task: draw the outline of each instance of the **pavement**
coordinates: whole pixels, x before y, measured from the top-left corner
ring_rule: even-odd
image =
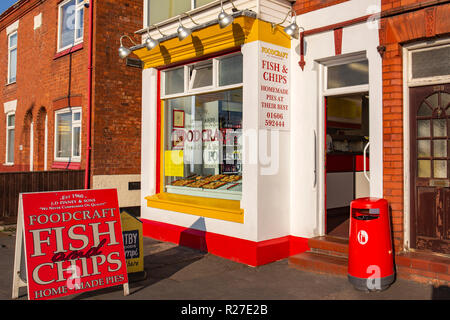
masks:
[[[256,301],[271,300],[353,300],[450,300],[450,287],[435,287],[406,280],[398,279],[387,289],[381,292],[363,292],[355,290],[345,277],[341,277],[302,271],[289,267],[287,259],[282,260],[255,268],[218,257],[208,253],[144,237],[145,268],[147,275],[145,280],[130,283],[130,295],[124,297],[122,287],[113,287],[64,297],[58,300],[204,300],[252,300]],[[15,229],[0,230],[0,300],[11,300],[13,260],[14,260]],[[26,288],[21,288],[19,300],[27,300]]]

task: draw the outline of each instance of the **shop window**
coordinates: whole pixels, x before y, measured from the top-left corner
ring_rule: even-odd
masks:
[[[189,84],[184,92],[173,97],[163,95],[162,107],[164,108],[164,139],[163,162],[164,190],[169,193],[233,200],[240,200],[242,188],[242,119],[243,111],[242,98],[242,64],[235,64],[221,71],[220,65],[221,61],[230,57],[223,57],[189,65],[183,66],[185,77],[185,82]],[[169,74],[175,70],[165,71],[163,77],[166,89],[175,87],[167,81],[179,81],[180,79]],[[221,77],[226,78],[227,73],[232,74],[228,78],[233,79],[220,86],[221,73],[226,73]],[[238,54],[231,57],[242,56]]]
[[[182,67],[180,68],[179,68],[164,72],[165,82],[165,94],[168,95],[172,94],[183,93],[184,91],[184,68]]]
[[[81,154],[81,108],[77,107],[78,108],[69,108],[57,111],[55,114],[55,161],[74,162],[79,162]]]
[[[189,81],[189,89],[196,89],[204,87],[213,86],[213,70],[212,61],[206,61],[205,63],[201,63],[195,64],[189,67],[190,80]]]
[[[16,82],[17,68],[17,43],[18,37],[17,32],[14,32],[8,35],[8,78],[7,82],[8,84]]]
[[[426,78],[435,77],[446,76],[450,75],[450,45],[445,46],[429,48],[421,50],[413,51],[411,54],[411,75],[412,79]]]
[[[243,60],[242,55],[236,55],[224,58],[219,60],[219,85],[222,86],[231,85],[236,83],[240,83],[243,81],[242,76]]]
[[[369,83],[368,72],[368,60],[363,60],[361,61],[353,62],[349,63],[336,65],[327,67],[327,89],[332,89],[339,88],[362,85],[366,85]]]
[[[14,162],[14,150],[15,128],[15,115],[14,113],[10,113],[6,115],[6,164],[13,164]]]
[[[84,0],[67,0],[62,2],[59,6],[59,14],[58,37],[58,51],[62,51],[82,42],[83,40],[84,18]]]
[[[148,25],[155,24],[189,11],[214,1],[215,0],[167,0],[163,1],[157,0],[148,0]]]

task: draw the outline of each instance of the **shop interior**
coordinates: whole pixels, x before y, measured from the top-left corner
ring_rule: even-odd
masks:
[[[369,99],[368,92],[348,95],[326,97],[326,196],[326,235],[344,238],[348,238],[349,227],[350,205],[351,201],[358,198],[369,196],[370,192],[368,178],[370,178],[369,155],[369,149],[367,145],[369,141]]]

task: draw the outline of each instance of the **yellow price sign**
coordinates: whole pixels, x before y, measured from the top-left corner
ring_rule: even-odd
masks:
[[[183,150],[168,150],[170,151],[165,151],[164,158],[164,170],[165,176],[184,177],[184,161]]]

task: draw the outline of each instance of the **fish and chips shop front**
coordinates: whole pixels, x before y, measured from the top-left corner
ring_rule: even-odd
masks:
[[[316,125],[318,116],[316,104],[308,101],[320,98],[316,92],[306,93],[305,89],[318,83],[309,68],[317,74],[313,61],[306,60],[305,71],[298,65],[301,56],[299,33],[289,36],[287,28],[296,18],[289,1],[224,1],[223,7],[233,18],[233,23],[223,26],[217,16],[221,8],[221,1],[213,1],[207,5],[137,32],[142,35],[143,43],[133,48],[134,53],[143,61],[141,192],[141,215],[144,236],[195,248],[235,261],[254,266],[262,265],[308,250],[308,238],[324,234],[326,230],[321,217],[324,208],[318,204],[325,201],[325,172],[320,158],[325,158],[325,130],[318,124],[313,131],[311,125]],[[365,103],[367,93],[352,97],[353,113],[350,129],[359,127],[358,149],[363,143],[361,105]],[[159,44],[149,49],[146,45],[153,39],[158,39]],[[358,66],[367,71],[364,56]],[[333,132],[335,138],[346,130],[342,129]],[[342,118],[342,113],[338,107],[334,114]],[[357,154],[362,158],[362,148]]]

